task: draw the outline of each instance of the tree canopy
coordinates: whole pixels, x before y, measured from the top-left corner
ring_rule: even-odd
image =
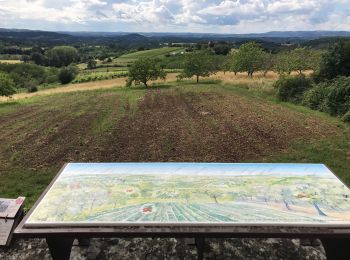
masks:
[[[159,66],[157,64],[155,60],[146,58],[142,58],[138,60],[130,67],[129,72],[129,77],[127,82],[127,86],[131,86],[134,82],[136,84],[143,83],[147,88],[148,86],[148,81],[153,80],[157,80],[158,78],[165,79],[166,75],[163,69]]]
[[[193,52],[195,53],[187,54],[184,60],[183,68],[183,72],[178,76],[181,78],[191,78],[195,75],[197,83],[199,82],[199,78],[202,77],[207,77],[214,73],[218,68],[215,62],[213,62],[212,57],[206,52]]]
[[[77,49],[73,47],[69,46],[57,46],[47,51],[46,54],[48,60],[48,64],[49,66],[58,67],[62,67],[70,65],[72,63],[79,61],[79,57]]]
[[[87,62],[87,68],[90,69],[95,69],[97,65],[97,63],[95,59],[93,58],[89,58]]]
[[[247,72],[249,76],[252,76],[254,72],[259,70],[262,69],[264,62],[265,57],[265,53],[261,47],[257,43],[253,42],[249,42],[240,46],[240,47],[237,51],[232,53],[232,57],[234,61],[233,65],[236,72],[240,71],[241,72]]]
[[[78,69],[76,67],[72,66],[67,66],[69,67],[63,67],[60,71],[58,75],[58,77],[61,83],[63,84],[67,84],[74,80],[78,73]]]
[[[319,77],[322,79],[332,79],[338,76],[350,76],[350,41],[340,41],[329,49],[328,52],[323,55],[320,66]]]

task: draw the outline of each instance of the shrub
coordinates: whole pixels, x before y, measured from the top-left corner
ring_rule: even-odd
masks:
[[[73,81],[77,74],[77,69],[75,67],[71,66],[67,67],[65,67],[60,70],[58,77],[61,83],[63,84],[67,84]]]
[[[350,77],[339,77],[331,81],[329,86],[330,90],[328,95],[327,98],[326,103],[328,111],[331,115],[341,115],[339,116],[345,115],[349,110],[350,112]]]
[[[339,77],[330,81],[321,83],[318,84],[304,94],[303,104],[313,109],[316,109],[322,111],[327,112],[334,116],[343,116],[346,120],[349,116],[348,114],[350,110],[350,77]]]
[[[49,77],[48,75],[46,82],[49,84],[55,83],[59,81],[58,75],[50,75]]]
[[[15,84],[14,82],[8,74],[1,72],[0,73],[0,96],[10,96],[16,92],[15,89]]]
[[[274,86],[277,90],[277,96],[279,100],[283,101],[287,101],[295,103],[300,103],[302,100],[304,92],[311,88],[311,80],[307,78],[303,75],[299,75],[297,76],[282,76],[274,85]]]
[[[323,111],[327,111],[327,106],[325,102],[329,93],[329,87],[327,83],[321,83],[317,85],[316,85],[312,88],[308,90],[304,93],[302,104],[312,109],[317,110]]]
[[[95,59],[94,58],[90,58],[87,63],[87,68],[90,69],[95,69],[97,65],[97,63]]]
[[[28,88],[28,93],[33,93],[38,91],[38,88],[35,86],[31,86],[33,87]]]
[[[349,123],[350,123],[350,110],[346,113],[345,114],[342,118],[342,121]]]
[[[0,64],[0,71],[4,71],[4,72],[8,73],[13,80],[16,88],[27,88],[27,89],[33,85],[32,82],[35,82],[35,85],[39,85],[47,82],[47,77],[50,75],[57,74],[57,71],[51,70],[44,67],[33,64],[26,63],[28,64]]]

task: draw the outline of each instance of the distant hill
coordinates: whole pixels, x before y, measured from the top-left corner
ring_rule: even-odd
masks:
[[[325,37],[346,36],[350,36],[350,31],[270,31],[272,32],[260,33],[236,34],[226,34],[204,33],[172,33],[168,32],[162,33],[153,32],[145,33],[137,33],[148,37],[161,38],[167,37],[180,38],[302,38],[310,40]],[[75,36],[96,36],[112,37],[124,35],[129,34],[125,32],[64,32],[65,34],[69,34]]]
[[[282,43],[289,42],[297,44],[304,44],[309,41],[323,39],[321,46],[327,45],[328,37],[333,39],[337,37],[350,37],[350,32],[346,31],[275,31],[263,33],[241,34],[224,34],[202,33],[139,33],[117,32],[53,32],[34,30],[10,29],[0,29],[0,40],[5,40],[11,44],[18,45],[38,43],[38,42],[50,45],[63,44],[93,44],[97,45],[108,44],[113,44],[122,49],[129,49],[142,47],[147,48],[152,48],[157,47],[162,43],[192,43],[212,41],[226,41],[234,43],[238,45],[246,41],[255,40],[263,45],[273,49],[277,48]]]

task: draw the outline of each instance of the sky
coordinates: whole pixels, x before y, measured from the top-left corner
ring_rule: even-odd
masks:
[[[350,31],[350,0],[218,0],[119,0],[0,0],[0,28],[14,28],[57,31],[92,31],[115,32],[184,32],[213,33],[251,33],[273,31],[301,30],[305,31],[312,30],[345,30]]]

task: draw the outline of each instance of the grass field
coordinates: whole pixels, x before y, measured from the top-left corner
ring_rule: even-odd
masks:
[[[22,63],[22,61],[18,60],[0,60],[0,63],[11,64],[15,64]]]
[[[166,55],[167,54],[174,52],[178,53],[179,52],[184,51],[184,48],[178,47],[165,47],[161,48],[155,49],[140,51],[132,53],[126,54],[120,57],[121,58],[137,59],[140,58],[154,58]]]
[[[165,47],[161,48],[135,52],[123,55],[114,60],[114,63],[116,63],[120,65],[125,65],[131,64],[135,61],[140,58],[162,58],[166,56],[164,55],[174,52],[178,53],[184,50],[184,48],[176,47]]]
[[[109,88],[98,89],[103,82],[90,82],[92,91],[77,91],[73,90],[68,93],[51,92],[44,96],[36,96],[0,103],[0,197],[14,197],[21,195],[28,197],[27,206],[31,206],[65,161],[100,162],[117,161],[186,161],[209,162],[242,162],[247,161],[262,162],[310,162],[325,163],[333,169],[346,183],[350,185],[350,128],[339,120],[303,107],[277,102],[270,94],[272,80],[262,81],[258,74],[250,85],[248,79],[238,84],[233,84],[228,80],[222,83],[211,79],[197,85],[192,81],[160,83],[152,89],[136,88],[132,89],[120,88],[112,88],[115,84],[110,83]],[[233,75],[226,75],[230,80]]]

